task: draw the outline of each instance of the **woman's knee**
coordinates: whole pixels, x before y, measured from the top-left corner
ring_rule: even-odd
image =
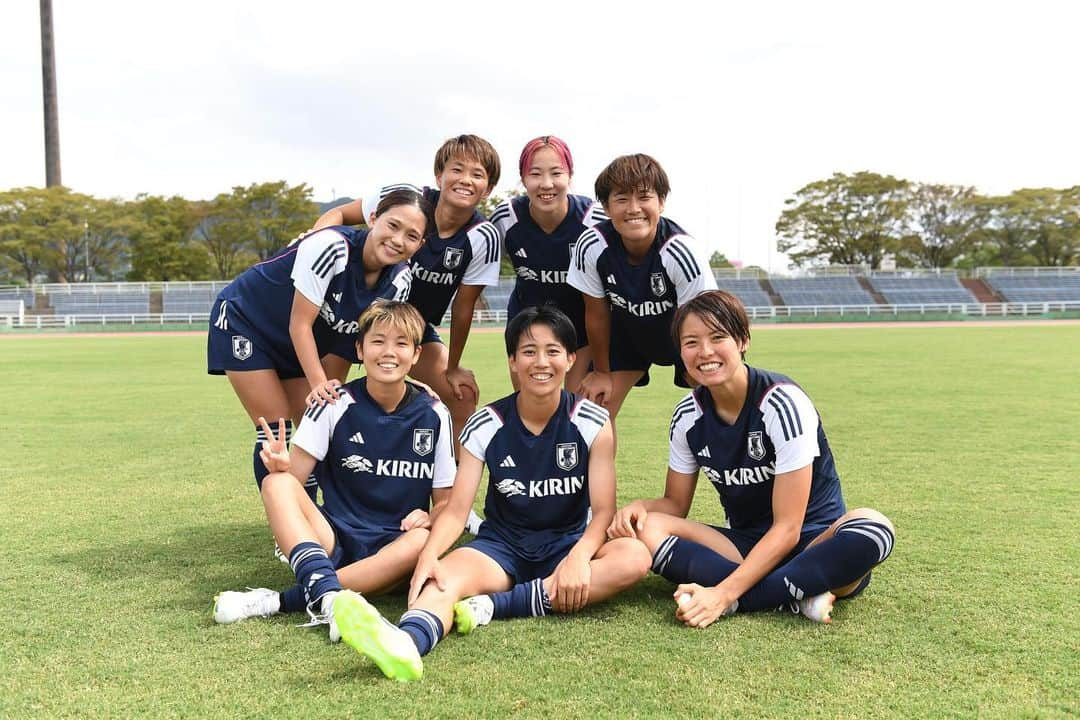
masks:
[[[867,519],[885,526],[895,535],[895,529],[889,518],[882,513],[872,508],[863,507],[850,510],[846,513],[837,521],[837,525],[852,519]]]
[[[608,542],[605,557],[609,557],[616,563],[621,575],[631,584],[635,583],[647,576],[651,568],[652,554],[642,541],[632,538],[618,538]]]

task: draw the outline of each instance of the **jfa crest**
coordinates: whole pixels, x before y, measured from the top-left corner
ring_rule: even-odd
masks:
[[[663,296],[667,288],[662,273],[652,273],[650,277],[650,284],[653,294],[658,297]]]
[[[578,463],[578,450],[577,443],[559,443],[556,447],[556,461],[558,466],[562,469],[568,471],[575,467]]]
[[[232,355],[238,360],[246,360],[252,355],[252,344],[247,338],[241,335],[234,335],[232,338]]]
[[[765,448],[761,431],[753,431],[748,434],[748,444],[747,451],[749,456],[756,460],[761,460],[765,454]]]
[[[447,248],[444,253],[443,263],[444,267],[451,270],[457,268],[461,263],[463,256],[463,250],[456,248]]]
[[[413,435],[413,441],[412,446],[414,451],[420,456],[424,456],[430,453],[433,449],[433,429],[415,429]]]

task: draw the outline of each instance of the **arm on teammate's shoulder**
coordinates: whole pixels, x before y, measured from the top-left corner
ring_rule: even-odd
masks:
[[[357,225],[366,224],[361,199],[357,199],[345,204],[329,209],[321,215],[312,227],[312,231],[335,225]]]

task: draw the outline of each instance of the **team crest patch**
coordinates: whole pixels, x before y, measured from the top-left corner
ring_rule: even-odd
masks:
[[[650,276],[650,286],[652,291],[655,296],[660,297],[664,295],[667,288],[662,273],[652,273]]]
[[[443,264],[445,268],[451,270],[457,268],[461,263],[463,256],[463,250],[456,248],[447,248],[444,253]]]
[[[557,464],[561,469],[569,471],[578,464],[578,448],[576,443],[559,443],[556,447],[556,460]]]
[[[242,361],[248,359],[252,353],[252,344],[247,338],[241,335],[234,335],[232,338],[232,353],[235,359]]]
[[[413,440],[412,445],[414,452],[421,456],[429,454],[433,449],[433,429],[415,429],[413,435]]]
[[[765,448],[761,431],[755,431],[748,434],[748,446],[747,451],[749,456],[756,460],[761,460],[765,454]]]

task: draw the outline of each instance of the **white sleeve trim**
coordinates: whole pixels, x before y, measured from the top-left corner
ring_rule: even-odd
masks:
[[[326,457],[330,440],[337,425],[344,413],[355,401],[348,392],[341,392],[337,403],[331,404],[327,403],[321,406],[311,406],[305,412],[299,426],[292,436],[292,444],[298,446],[318,461],[323,461]]]
[[[439,418],[440,424],[435,450],[434,471],[432,489],[453,487],[456,471],[456,465],[453,455],[453,437],[449,410],[440,402],[435,402],[433,408]]]
[[[328,287],[333,277],[345,271],[348,263],[348,246],[342,234],[334,230],[324,229],[304,237],[298,245],[291,275],[295,287],[305,298],[318,307],[323,305]]]
[[[597,260],[605,248],[606,244],[601,234],[594,229],[590,228],[582,233],[576,242],[567,279],[567,283],[585,294],[595,298],[604,298],[606,294],[601,279],[597,270]]]
[[[688,444],[686,437],[687,432],[703,413],[691,391],[674,408],[669,429],[669,468],[677,472],[688,474],[695,474],[699,469],[699,465],[695,456]]]
[[[462,446],[478,459],[483,461],[486,454],[486,449],[496,432],[502,427],[503,423],[498,414],[489,407],[484,407],[472,415],[463,427],[461,435]]]
[[[762,412],[767,433],[775,449],[776,457],[775,474],[790,472],[811,464],[820,454],[817,438],[819,421],[816,410],[812,402],[802,389],[792,383],[780,383],[768,389],[759,403],[759,408]]]
[[[661,249],[661,259],[666,271],[676,288],[677,302],[680,306],[702,292],[716,289],[716,283],[707,260],[703,255],[696,241],[688,235],[681,234],[670,237]]]
[[[462,277],[462,284],[490,286],[498,285],[499,279],[499,235],[494,225],[486,221],[478,224],[468,231],[467,235],[472,249],[472,258]]]
[[[582,397],[572,409],[570,415],[571,422],[575,425],[585,442],[590,449],[596,437],[609,420],[609,414],[606,409]]]

